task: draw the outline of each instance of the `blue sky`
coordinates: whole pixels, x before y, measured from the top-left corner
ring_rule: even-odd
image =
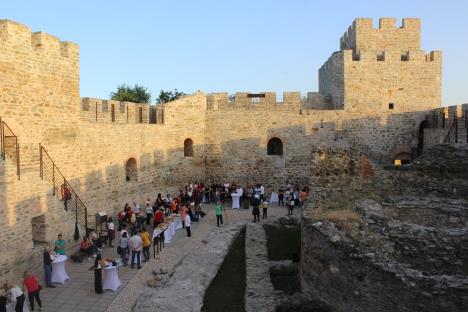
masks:
[[[317,71],[333,51],[339,50],[339,38],[356,17],[373,17],[376,24],[379,17],[420,17],[422,21],[422,49],[429,50],[443,50],[443,105],[452,105],[468,102],[468,1],[435,1],[425,0],[363,1],[359,0],[345,1],[262,1],[216,1],[212,0],[184,1],[122,1],[118,0],[82,1],[10,1],[0,0],[0,18],[8,18],[27,25],[34,31],[44,31],[80,45],[81,60],[81,96],[105,98],[121,83],[132,84],[136,83],[149,87],[153,95],[157,95],[160,89],[178,89],[188,93],[200,90],[207,92],[266,91],[318,91]]]

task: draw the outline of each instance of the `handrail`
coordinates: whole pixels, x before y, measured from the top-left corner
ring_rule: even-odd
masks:
[[[1,149],[0,155],[3,160],[5,160],[7,154],[11,158],[16,162],[18,180],[20,180],[20,152],[19,147],[18,138],[13,132],[9,126],[7,125],[5,121],[0,118],[0,143]]]
[[[67,212],[69,207],[74,208],[75,224],[83,226],[86,232],[88,229],[88,209],[81,199],[56,165],[45,148],[39,143],[40,157],[40,177],[43,181],[45,177],[52,182],[53,188],[53,196],[59,194],[60,198],[64,203],[64,208]]]

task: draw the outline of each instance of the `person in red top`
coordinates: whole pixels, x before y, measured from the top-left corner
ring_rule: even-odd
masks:
[[[41,310],[42,304],[40,297],[40,291],[41,287],[36,276],[26,271],[24,274],[24,279],[23,284],[28,293],[29,302],[30,302],[31,311],[34,311],[34,300],[36,300],[39,306],[39,311]]]
[[[90,258],[93,253],[93,247],[92,249],[93,244],[92,243],[87,235],[86,234],[83,238],[82,242],[80,244],[80,251],[81,251],[87,254],[88,260],[91,260],[91,258]]]
[[[154,220],[154,227],[156,227],[163,221],[164,217],[163,209],[161,208],[155,213]]]

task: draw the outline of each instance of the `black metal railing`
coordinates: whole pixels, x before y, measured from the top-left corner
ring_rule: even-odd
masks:
[[[58,197],[63,201],[65,210],[73,213],[75,220],[75,224],[81,226],[83,230],[88,231],[88,217],[87,208],[64,176],[54,162],[44,147],[40,144],[40,177],[42,180],[46,179],[53,183],[53,195]]]
[[[0,135],[1,157],[4,161],[7,156],[16,162],[17,172],[18,179],[20,179],[20,152],[19,147],[18,138],[13,132],[7,124],[0,117]]]

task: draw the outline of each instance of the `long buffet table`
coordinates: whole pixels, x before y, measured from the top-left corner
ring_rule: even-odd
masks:
[[[155,257],[159,250],[163,248],[165,243],[169,243],[171,242],[176,230],[182,228],[181,216],[177,214],[171,214],[160,224],[153,230],[152,239],[153,237],[153,256]]]

